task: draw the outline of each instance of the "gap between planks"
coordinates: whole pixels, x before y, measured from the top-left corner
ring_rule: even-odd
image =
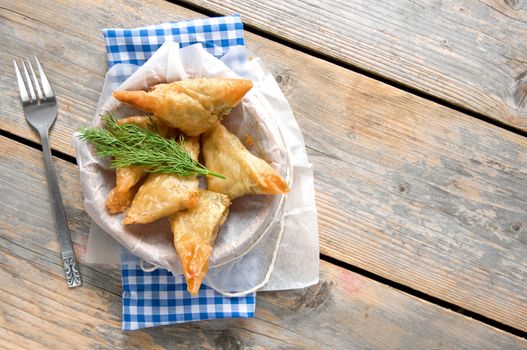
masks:
[[[14,134],[5,130],[0,129],[0,135],[23,144],[37,150],[42,151],[41,144],[36,142]],[[60,151],[55,148],[51,148],[51,152],[53,156],[77,165],[76,158],[73,156],[66,153]]]
[[[286,39],[270,32],[258,28],[253,25],[244,23],[244,30],[267,39],[289,47],[310,56],[323,60],[385,84],[430,101],[490,124],[522,136],[527,138],[527,131],[508,124],[500,120],[492,118],[486,115],[439,97],[427,92],[414,87],[383,76],[373,71],[368,70],[315,50]],[[193,3],[188,0],[179,1],[171,0],[166,0],[174,4],[202,14],[210,17],[223,16],[225,15]]]
[[[321,253],[320,255],[320,259],[346,269],[367,278],[391,287],[395,289],[431,303],[441,307],[471,318],[520,337],[527,339],[527,332],[518,329],[502,323],[449,302],[443,300],[400,283],[391,280],[371,272],[359,267],[355,266]]]

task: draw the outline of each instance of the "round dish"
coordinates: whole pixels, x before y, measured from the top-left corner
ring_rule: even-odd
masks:
[[[108,160],[98,159],[90,146],[84,145],[86,149],[83,161],[84,173],[82,184],[86,203],[91,204],[89,214],[98,225],[133,253],[151,263],[176,272],[180,272],[178,259],[173,245],[172,234],[166,217],[150,224],[126,225],[122,224],[124,214],[110,215],[106,212],[105,203],[108,192],[113,188],[115,180],[114,170],[110,169]],[[245,254],[261,239],[268,233],[268,227],[278,219],[284,196],[280,195],[252,195],[235,199],[230,208],[229,216],[218,234],[209,264],[210,269],[238,259]],[[224,119],[223,124],[245,144],[249,151],[270,163],[290,185],[291,180],[289,172],[290,166],[286,148],[283,142],[277,123],[265,98],[255,86],[245,97],[242,103],[238,106]],[[101,110],[115,113],[120,117],[144,114],[110,99],[103,106]],[[96,117],[95,124],[100,123]]]

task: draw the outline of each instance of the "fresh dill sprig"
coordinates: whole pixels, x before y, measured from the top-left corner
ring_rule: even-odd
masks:
[[[98,157],[113,157],[111,164],[113,168],[122,168],[132,166],[144,166],[147,172],[164,173],[172,173],[183,176],[208,175],[225,178],[223,175],[210,171],[204,166],[193,159],[184,147],[184,138],[180,137],[179,142],[173,139],[164,138],[157,133],[140,127],[132,123],[124,123],[119,125],[114,114],[108,113],[102,117],[106,128],[84,128],[79,130],[80,138],[94,144]],[[156,125],[152,123],[152,128],[156,130]]]

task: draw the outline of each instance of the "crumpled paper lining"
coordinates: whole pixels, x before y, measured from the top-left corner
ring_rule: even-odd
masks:
[[[207,53],[199,44],[180,49],[177,43],[166,43],[141,67],[130,65],[115,65],[107,74],[93,126],[99,126],[101,111],[115,111],[121,116],[142,114],[111,99],[111,91],[116,90],[120,77],[132,74],[118,89],[127,90],[145,89],[157,83],[199,77],[240,77],[251,79],[255,85],[238,107],[224,119],[224,125],[243,141],[249,135],[255,142],[247,149],[268,161],[292,184],[292,192],[287,196],[246,196],[233,201],[228,219],[218,234],[205,283],[219,291],[237,291],[250,289],[263,281],[276,252],[276,262],[271,278],[263,290],[301,288],[318,282],[318,239],[312,170],[307,158],[301,133],[288,104],[271,74],[265,70],[259,59],[248,60],[246,50],[242,47],[235,47],[220,60]],[[181,270],[173,245],[168,220],[160,220],[152,224],[122,226],[123,215],[110,216],[104,206],[107,194],[114,185],[114,171],[109,168],[109,162],[96,157],[91,146],[74,138],[84,197],[85,208],[96,224],[133,253],[151,263],[168,269],[178,274]],[[94,253],[102,240],[99,235],[91,235],[87,260],[105,264],[100,254]],[[278,240],[283,227],[283,238]]]

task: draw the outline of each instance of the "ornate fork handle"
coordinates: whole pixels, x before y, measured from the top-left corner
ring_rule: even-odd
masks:
[[[54,166],[52,162],[52,157],[47,132],[40,132],[44,157],[47,181],[51,197],[51,203],[59,238],[65,274],[67,281],[68,287],[73,287],[80,286],[82,282],[76,261],[73,248],[69,229],[62,199]]]
[[[68,257],[63,257],[63,260],[65,276],[67,280],[68,287],[73,287],[80,286],[82,283],[79,271],[77,265],[76,260],[74,256],[70,256]]]

